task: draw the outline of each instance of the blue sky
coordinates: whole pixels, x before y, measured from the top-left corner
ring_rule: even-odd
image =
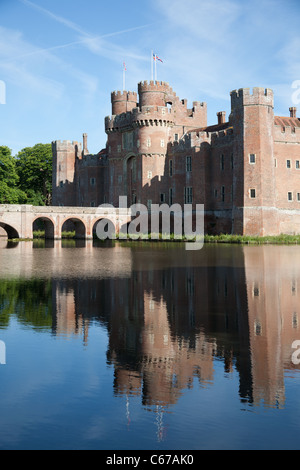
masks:
[[[288,108],[295,103],[295,87],[300,79],[300,0],[171,0],[115,0],[110,2],[102,0],[0,0],[0,83],[6,87],[5,104],[0,104],[0,145],[8,145],[15,154],[24,147],[56,140],[82,140],[82,133],[87,132],[89,136],[88,146],[91,153],[95,153],[105,147],[104,117],[111,114],[110,93],[123,87],[122,63],[127,64],[126,85],[127,90],[137,91],[138,82],[152,78],[150,57],[152,49],[164,60],[158,67],[158,80],[168,81],[181,99],[188,99],[190,106],[194,100],[208,102],[208,124],[215,124],[217,111],[230,112],[230,91],[238,88],[259,86],[273,88],[275,92],[275,114],[288,115]]]

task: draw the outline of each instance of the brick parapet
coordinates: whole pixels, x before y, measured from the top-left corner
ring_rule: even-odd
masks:
[[[233,90],[231,93],[231,106],[232,110],[243,106],[256,105],[270,106],[270,107],[274,108],[274,91],[268,88],[254,87],[251,94],[251,88],[242,88],[238,90]]]

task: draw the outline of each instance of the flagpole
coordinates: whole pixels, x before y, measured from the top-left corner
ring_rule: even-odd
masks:
[[[126,66],[124,62],[123,64],[123,91],[125,91],[126,87]]]
[[[153,82],[153,66],[154,54],[152,49],[151,54],[151,79]]]
[[[157,58],[155,54],[155,81],[157,81]]]

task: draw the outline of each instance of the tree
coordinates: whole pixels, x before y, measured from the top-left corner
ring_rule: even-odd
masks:
[[[27,198],[25,193],[18,188],[19,179],[18,174],[16,168],[16,162],[14,158],[11,154],[11,150],[5,146],[0,146],[0,204],[13,204],[26,203]]]
[[[51,144],[38,144],[33,147],[27,147],[20,151],[16,157],[16,167],[19,180],[19,187],[27,194],[27,203],[34,205],[51,205],[52,193],[52,148]]]

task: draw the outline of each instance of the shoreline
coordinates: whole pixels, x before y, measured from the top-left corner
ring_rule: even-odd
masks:
[[[284,234],[277,236],[254,236],[232,235],[223,234],[219,235],[204,235],[204,244],[230,244],[253,245],[300,245],[300,235],[284,235]],[[196,238],[190,238],[186,237],[176,238],[172,234],[168,240],[160,234],[158,238],[151,238],[151,234],[147,237],[125,238],[120,239],[117,235],[116,239],[110,241],[135,242],[168,242],[172,243],[176,242],[181,243],[192,243],[196,242]],[[29,242],[45,240],[44,235],[40,233],[35,235],[32,239],[14,239],[10,240],[5,237],[1,237],[1,239],[13,242]],[[65,233],[60,240],[77,240],[74,233]],[[102,242],[103,241],[94,237],[94,241]]]

